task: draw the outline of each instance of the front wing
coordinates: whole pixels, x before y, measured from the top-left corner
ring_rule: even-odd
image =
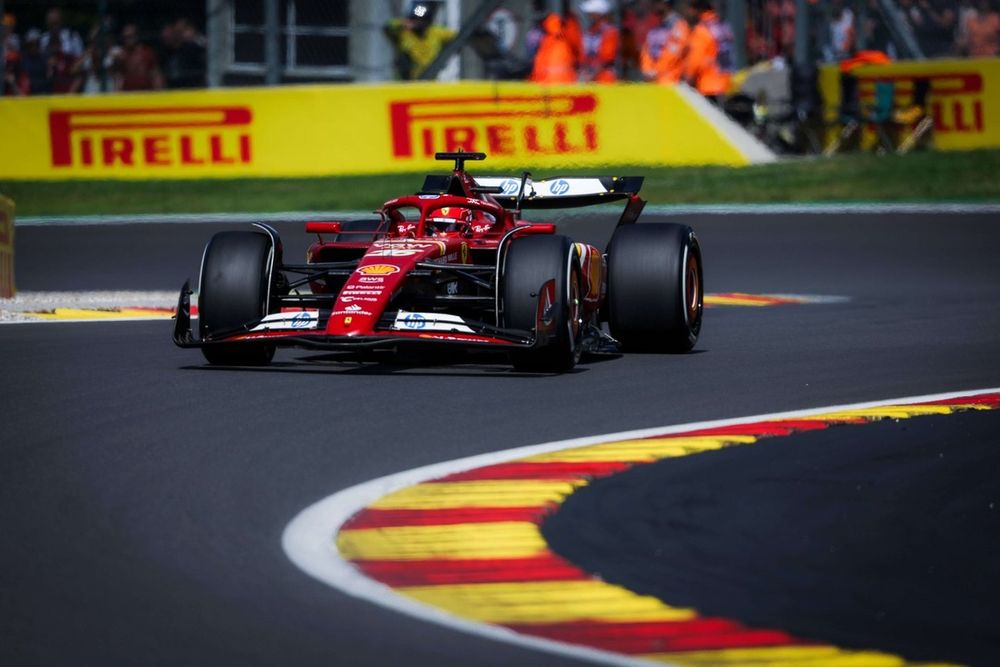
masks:
[[[499,328],[485,323],[463,320],[463,328],[469,331],[411,331],[382,328],[367,334],[344,336],[333,335],[320,330],[325,324],[325,318],[318,319],[316,328],[305,330],[268,330],[265,318],[251,321],[236,329],[215,334],[209,339],[196,339],[192,329],[191,302],[192,292],[188,282],[183,286],[178,300],[173,337],[174,343],[181,348],[197,348],[220,345],[256,344],[266,342],[277,346],[336,351],[389,350],[404,346],[447,346],[474,349],[521,350],[543,347],[555,336],[554,319],[549,311],[552,302],[543,297],[547,294],[554,294],[555,280],[551,280],[541,286],[533,331]],[[381,320],[387,324],[394,319],[390,313]]]

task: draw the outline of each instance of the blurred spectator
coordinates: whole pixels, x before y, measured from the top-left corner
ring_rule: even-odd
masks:
[[[926,57],[944,57],[952,54],[955,40],[955,30],[957,18],[953,0],[916,0],[913,4],[901,0],[900,7],[908,6],[907,15],[921,49]]]
[[[895,59],[898,55],[892,35],[878,0],[867,0],[868,5],[863,28],[866,47],[869,49],[884,52]]]
[[[16,25],[16,18],[8,13],[3,15],[2,25],[0,25],[0,41],[3,45],[3,75],[4,79],[3,94],[11,96],[21,94],[18,82],[20,71],[20,47],[17,35],[12,31]]]
[[[609,0],[584,0],[580,6],[581,11],[588,15],[589,25],[583,35],[583,51],[579,74],[579,81],[592,81],[602,83],[609,83],[618,80],[617,62],[620,40],[618,28],[611,23],[609,16],[611,9]]]
[[[574,83],[577,79],[576,65],[578,51],[573,39],[573,20],[555,12],[545,16],[540,22],[541,36],[534,57],[530,81],[547,84]]]
[[[117,79],[117,89],[123,91],[156,90],[163,88],[163,77],[159,67],[157,56],[153,49],[139,41],[137,25],[131,23],[124,26],[121,33],[122,47],[116,59]]]
[[[161,32],[161,61],[166,87],[172,89],[196,88],[205,86],[206,66],[206,58],[205,39],[187,18],[180,18],[174,23],[165,25]]]
[[[443,47],[457,36],[453,30],[442,26],[433,25],[434,16],[437,10],[437,3],[413,1],[406,19],[395,18],[390,20],[384,28],[384,32],[393,44],[396,51],[395,61],[398,77],[403,80],[418,79],[437,56]]]
[[[638,0],[631,3],[623,9],[621,24],[621,52],[623,72],[626,79],[642,78],[641,56],[644,46],[647,42],[649,32],[660,25],[662,18],[662,0]]]
[[[81,36],[76,32],[64,26],[62,10],[56,7],[49,10],[46,15],[47,30],[41,34],[40,47],[43,53],[54,53],[58,52],[75,59],[83,54],[84,46]],[[59,51],[53,50],[53,42],[58,45]]]
[[[53,94],[65,94],[77,92],[75,66],[78,58],[62,49],[62,40],[50,40],[47,49],[43,49],[45,53],[47,68],[47,77]],[[44,33],[41,38],[40,43],[44,43]]]
[[[112,76],[116,63],[122,57],[121,48],[112,42],[109,32],[98,25],[93,27],[89,33],[87,47],[82,57],[77,60],[74,69],[76,77],[75,87],[77,92],[82,92],[86,94],[94,94],[111,90],[116,88]]]
[[[973,57],[995,57],[1000,55],[1000,15],[997,11],[996,6],[991,0],[977,0],[975,12],[967,18],[965,26],[966,36],[966,54]]]
[[[684,79],[704,96],[714,102],[718,102],[720,97],[727,94],[731,83],[733,38],[731,26],[720,19],[708,0],[694,0],[688,5],[689,23],[693,26],[688,43],[689,47],[684,66]]]
[[[975,0],[959,0],[958,3],[955,33],[955,53],[959,55],[967,55],[968,45],[967,22],[970,17],[976,15]]]
[[[829,62],[839,62],[849,57],[853,50],[855,42],[854,17],[852,10],[844,6],[844,0],[831,0],[831,13],[829,27],[829,45],[824,51],[825,60]]]
[[[683,78],[684,60],[686,55],[690,30],[688,23],[673,7],[673,0],[660,0],[654,4],[653,11],[659,21],[658,25],[648,32],[641,53],[641,69],[644,79],[664,84],[676,84]]]
[[[18,35],[13,31],[17,24],[16,17],[10,13],[4,13],[2,21],[2,28],[0,28],[0,36],[2,36],[6,52],[11,52],[20,53],[20,41]]]
[[[25,95],[38,95],[52,92],[49,77],[49,68],[47,59],[40,49],[40,40],[41,34],[39,30],[32,28],[25,34],[24,47],[21,54],[19,79],[18,83],[21,93]]]

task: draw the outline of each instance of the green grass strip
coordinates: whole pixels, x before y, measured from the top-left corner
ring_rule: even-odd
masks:
[[[790,203],[813,202],[889,202],[1000,201],[1000,149],[963,152],[927,152],[901,156],[893,155],[853,154],[831,158],[792,159],[773,164],[738,168],[718,167],[615,167],[602,170],[571,170],[532,173],[537,180],[557,175],[645,175],[642,195],[652,204]],[[302,210],[371,210],[389,198],[417,191],[422,183],[422,174],[281,179],[218,179],[135,181],[117,180],[64,181],[0,181],[0,193],[14,198],[20,216],[244,212],[272,212]],[[482,175],[496,174],[484,167]]]

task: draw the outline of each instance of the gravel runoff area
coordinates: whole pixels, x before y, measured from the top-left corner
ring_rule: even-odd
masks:
[[[9,321],[30,321],[34,319],[27,313],[50,312],[57,308],[88,309],[155,308],[172,308],[176,306],[177,291],[23,291],[11,299],[0,299],[0,322]]]

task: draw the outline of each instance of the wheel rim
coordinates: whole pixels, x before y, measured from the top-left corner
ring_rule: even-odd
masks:
[[[581,314],[579,277],[577,273],[571,270],[569,284],[569,296],[568,300],[569,312],[569,331],[572,343],[575,348],[582,326],[582,321]]]
[[[685,293],[685,302],[687,318],[689,325],[694,324],[697,320],[700,309],[701,301],[701,290],[697,255],[689,251],[687,255],[687,261],[685,282],[686,286]]]

